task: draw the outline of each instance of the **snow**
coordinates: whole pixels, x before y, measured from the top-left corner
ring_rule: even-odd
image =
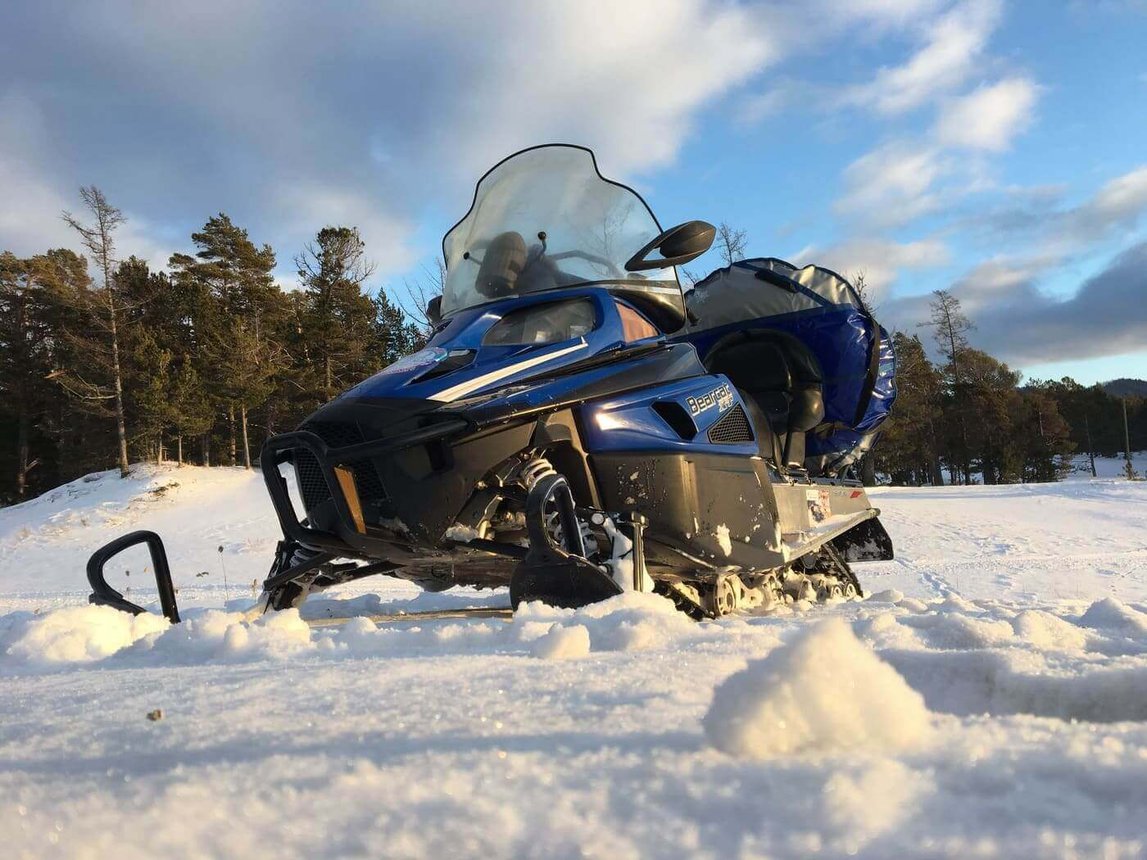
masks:
[[[718,525],[714,535],[720,548],[726,557],[730,555],[732,551],[732,542],[729,528],[724,524]]]
[[[40,616],[33,616],[27,620],[13,619],[11,633],[5,637],[10,643],[4,650],[7,655],[18,660],[41,664],[91,662],[110,656],[150,634],[161,632],[170,626],[163,616],[149,614],[133,616],[108,607],[87,606],[62,609]]]
[[[918,748],[931,731],[930,717],[921,695],[909,686],[899,674],[857,639],[850,626],[838,617],[821,622],[717,686],[711,706],[702,723],[707,737],[714,746],[734,756],[756,759],[779,758],[793,755],[861,752],[867,754]]]
[[[1108,457],[1097,457],[1095,459],[1097,478],[1112,478],[1125,477],[1126,456]],[[1070,479],[1091,479],[1090,460],[1086,454],[1076,454],[1071,461],[1072,471],[1070,475]],[[1147,477],[1147,451],[1139,451],[1131,453],[1132,467],[1140,478]]]
[[[543,659],[575,659],[587,656],[591,649],[591,639],[588,629],[583,625],[562,626],[555,624],[542,636],[535,641],[531,649],[533,656]]]
[[[657,596],[635,592],[576,611],[529,604],[509,618],[505,591],[422,594],[411,584],[375,577],[315,597],[298,612],[256,617],[243,614],[279,536],[258,475],[241,470],[146,467],[124,481],[111,474],[92,476],[0,513],[0,825],[7,857],[380,856],[651,857],[1139,857],[1147,845],[1147,483],[1078,478],[1056,485],[878,489],[871,494],[896,545],[896,561],[856,566],[869,599],[695,624]],[[83,562],[98,544],[132,528],[155,528],[168,542],[184,624],[87,606]],[[157,603],[143,552],[109,569],[109,581],[145,606]],[[452,617],[463,607],[481,607],[483,617]],[[787,732],[767,731],[780,718]]]

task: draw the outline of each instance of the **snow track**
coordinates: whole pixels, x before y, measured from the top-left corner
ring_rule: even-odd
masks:
[[[276,525],[257,478],[237,470],[146,469],[129,481],[103,477],[0,512],[0,822],[7,857],[229,857],[389,856],[642,857],[1141,857],[1147,843],[1147,486],[1108,481],[1014,488],[885,489],[874,494],[899,553],[897,561],[856,567],[869,600],[702,623],[690,622],[657,597],[633,594],[575,612],[530,606],[508,621],[502,593],[419,594],[411,585],[380,578],[353,584],[305,605],[309,625],[292,612],[247,623],[236,611],[267,565]],[[167,537],[187,624],[130,618],[85,604],[82,563],[93,546],[127,528],[155,528]],[[742,744],[714,744],[706,729],[756,720]],[[858,745],[839,728],[872,725],[874,738]],[[225,612],[220,554],[228,572],[231,611]],[[455,617],[466,606],[492,617]],[[796,727],[813,710],[827,719]]]

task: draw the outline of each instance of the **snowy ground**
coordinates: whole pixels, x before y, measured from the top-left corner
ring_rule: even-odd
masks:
[[[0,822],[5,856],[118,857],[512,856],[525,857],[1139,857],[1147,846],[1147,483],[1080,480],[1045,486],[878,490],[874,496],[897,547],[898,561],[857,567],[870,599],[821,609],[695,624],[655,598],[632,596],[572,613],[531,607],[510,621],[496,618],[309,626],[290,613],[246,625],[237,611],[267,567],[277,530],[258,477],[238,470],[150,469],[125,482],[108,475],[0,512]],[[97,544],[135,526],[153,528],[166,536],[187,622],[178,626],[84,606],[83,562]],[[313,618],[435,607],[505,604],[505,594],[418,595],[413,586],[378,578],[304,607]],[[153,599],[142,557],[121,564],[135,600]]]

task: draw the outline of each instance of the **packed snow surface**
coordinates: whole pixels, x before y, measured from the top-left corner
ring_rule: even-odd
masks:
[[[420,593],[413,585],[377,577],[313,598],[298,611],[256,617],[244,612],[269,564],[278,531],[259,476],[242,470],[148,467],[126,480],[100,473],[0,513],[0,817],[5,857],[784,857],[1141,857],[1147,847],[1147,484],[1105,479],[1036,486],[877,490],[872,496],[896,545],[897,561],[856,566],[868,599],[695,624],[657,596],[633,593],[573,612],[529,604],[513,616],[458,617],[449,610],[506,606],[505,592]],[[152,528],[166,537],[185,623],[87,606],[83,564],[96,545],[133,528]],[[145,552],[117,558],[108,578],[131,599],[154,608],[156,597]]]

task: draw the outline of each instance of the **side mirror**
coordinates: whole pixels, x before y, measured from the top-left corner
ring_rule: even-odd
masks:
[[[442,296],[435,296],[428,301],[425,312],[427,319],[432,326],[437,326],[441,319],[441,308]]]
[[[715,238],[716,228],[707,222],[694,220],[673,227],[663,232],[635,254],[625,265],[625,269],[630,272],[668,268],[689,262],[706,252],[711,246]],[[661,259],[645,259],[654,249],[661,254]]]

